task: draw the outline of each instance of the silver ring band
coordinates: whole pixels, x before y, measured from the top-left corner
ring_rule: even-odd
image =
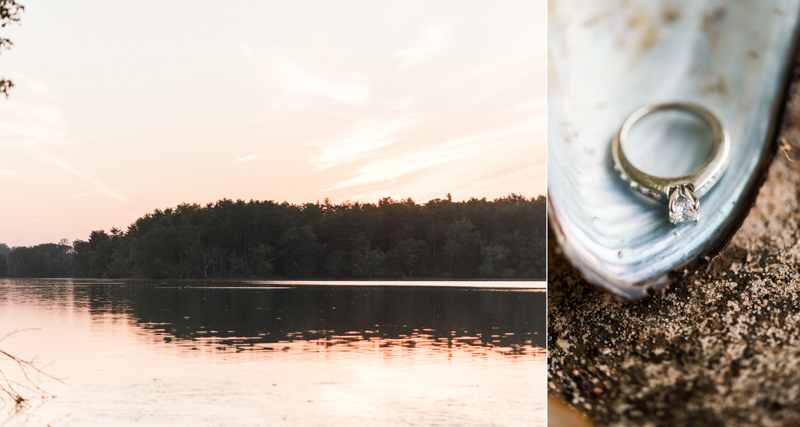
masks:
[[[669,219],[673,223],[699,220],[699,198],[707,192],[720,178],[727,168],[731,155],[731,147],[729,134],[717,117],[705,108],[696,104],[681,102],[671,102],[641,107],[632,113],[624,122],[612,141],[612,151],[615,167],[624,181],[628,182],[631,188],[656,200],[669,203],[670,209]],[[654,112],[669,109],[687,111],[705,120],[711,127],[714,137],[714,147],[708,160],[698,169],[685,175],[674,177],[657,177],[643,172],[632,165],[622,149],[622,143],[626,138],[632,126],[643,117]]]

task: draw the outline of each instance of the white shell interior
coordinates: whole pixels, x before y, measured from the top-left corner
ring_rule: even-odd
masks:
[[[593,283],[626,297],[642,297],[647,287],[669,283],[668,273],[684,266],[703,252],[724,226],[732,221],[734,207],[757,178],[754,173],[765,152],[770,126],[781,101],[787,64],[794,59],[792,50],[800,8],[800,0],[654,1],[597,0],[593,1],[549,1],[548,40],[548,197],[553,228],[566,257]],[[630,113],[644,104],[687,100],[704,106],[718,116],[731,135],[732,161],[725,175],[701,200],[700,222],[670,225],[666,206],[634,192],[614,171],[610,148],[612,137]],[[656,114],[631,135],[623,147],[634,164],[655,175],[677,176],[695,169],[709,156],[708,129],[683,118]]]

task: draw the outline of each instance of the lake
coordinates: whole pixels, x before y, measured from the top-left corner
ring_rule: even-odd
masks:
[[[546,293],[542,282],[365,282],[169,281],[0,279],[0,336],[20,330],[0,342],[0,349],[26,359],[35,359],[46,373],[62,379],[63,383],[39,376],[36,384],[57,397],[40,399],[35,392],[22,392],[32,398],[31,405],[18,412],[8,400],[0,411],[0,424],[68,426],[181,425],[203,426],[326,425],[382,426],[437,425],[482,426],[546,425]],[[25,383],[17,367],[3,360],[0,367],[5,375]]]

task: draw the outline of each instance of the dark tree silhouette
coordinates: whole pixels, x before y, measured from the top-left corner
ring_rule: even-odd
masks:
[[[114,228],[110,235],[101,230],[92,232],[87,241],[75,240],[71,254],[76,277],[198,278],[217,277],[262,278],[276,277],[303,278],[461,278],[545,279],[546,199],[542,196],[530,199],[513,194],[490,201],[484,198],[455,202],[450,197],[419,204],[410,199],[396,200],[385,198],[375,203],[345,202],[337,205],[329,201],[297,205],[268,201],[221,200],[206,205],[184,204],[145,215],[129,226],[127,232]]]
[[[0,0],[0,28],[3,28],[12,23],[19,22],[20,20],[20,13],[24,10],[24,6],[18,3],[14,0]],[[4,78],[0,78],[0,93],[2,93],[8,98],[8,90],[14,86],[12,81]],[[4,49],[9,49],[14,44],[7,38],[0,37],[0,53]]]

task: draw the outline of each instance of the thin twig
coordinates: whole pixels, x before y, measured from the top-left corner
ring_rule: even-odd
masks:
[[[17,329],[14,331],[7,334],[1,338],[0,339],[0,343],[7,338],[19,332],[30,331],[41,330],[41,328],[26,328],[22,329]]]
[[[39,384],[42,376],[64,384],[64,381],[43,371],[36,363],[36,359],[26,360],[0,349],[0,359],[6,359],[16,364],[25,380],[24,382],[12,380],[0,369],[0,401],[5,402],[6,398],[2,396],[4,394],[13,401],[17,412],[31,405],[27,401],[20,391],[26,391],[32,393],[40,393],[43,398],[56,397],[42,388]],[[0,342],[9,337],[19,332],[30,330],[38,330],[35,328],[29,328],[27,329],[18,329],[0,338]]]

